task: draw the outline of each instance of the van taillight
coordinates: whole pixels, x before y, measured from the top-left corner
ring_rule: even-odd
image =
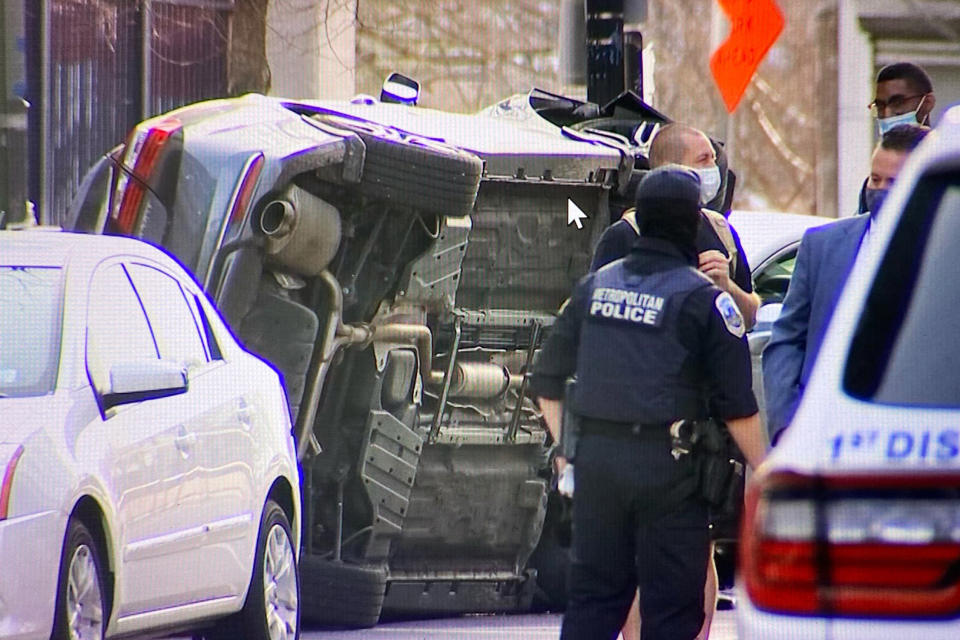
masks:
[[[741,574],[751,601],[760,609],[789,614],[871,617],[941,617],[960,613],[960,475],[880,476],[806,476],[794,474],[759,475],[748,492],[740,554]]]
[[[131,133],[122,156],[123,168],[120,173],[114,195],[112,216],[117,231],[123,234],[132,234],[147,189],[146,184],[156,169],[159,157],[170,136],[182,127],[179,119],[167,117],[156,121],[148,121],[140,125]]]
[[[241,225],[244,219],[257,184],[265,161],[262,152],[249,157],[242,171],[241,178],[231,197],[229,213],[224,231],[224,241],[230,241],[240,235]]]

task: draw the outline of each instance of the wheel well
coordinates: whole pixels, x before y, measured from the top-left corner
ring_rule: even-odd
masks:
[[[106,562],[107,573],[106,578],[107,617],[109,617],[112,608],[115,583],[115,559],[110,552],[107,542],[108,538],[103,512],[98,502],[90,496],[84,496],[78,501],[73,510],[70,517],[79,520],[88,530],[93,537],[99,554]]]
[[[285,513],[295,536],[300,531],[299,523],[293,499],[293,489],[285,477],[278,477],[274,482],[269,491],[267,497],[268,500],[274,500],[281,508]]]

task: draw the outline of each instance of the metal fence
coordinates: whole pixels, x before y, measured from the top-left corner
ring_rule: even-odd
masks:
[[[223,96],[227,87],[227,61],[233,0],[25,0],[29,76],[31,80],[29,122],[31,154],[29,191],[43,222],[60,223],[84,174],[99,156],[122,141],[138,121],[193,101]]]

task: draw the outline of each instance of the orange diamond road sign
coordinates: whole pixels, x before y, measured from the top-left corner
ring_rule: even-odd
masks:
[[[710,69],[730,114],[734,111],[761,61],[780,34],[784,25],[784,18],[774,0],[716,0],[731,21],[731,29],[728,38],[711,56]]]

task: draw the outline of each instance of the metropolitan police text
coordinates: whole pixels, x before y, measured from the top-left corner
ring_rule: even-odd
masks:
[[[663,297],[635,291],[601,287],[594,290],[590,306],[590,315],[623,320],[649,325],[657,325],[664,303]]]

